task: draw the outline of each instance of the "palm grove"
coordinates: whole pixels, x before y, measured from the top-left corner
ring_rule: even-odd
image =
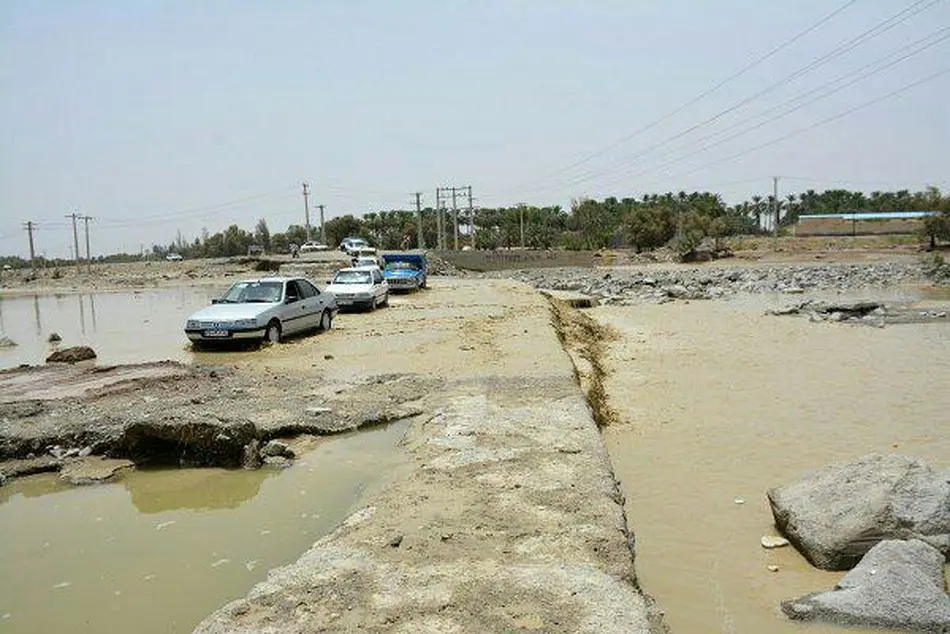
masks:
[[[838,189],[791,194],[776,202],[772,197],[754,196],[733,206],[727,205],[719,194],[707,192],[646,194],[639,198],[580,199],[574,202],[569,212],[558,206],[521,205],[478,209],[475,215],[475,243],[480,250],[522,246],[530,248],[598,249],[608,247],[630,247],[640,251],[668,245],[686,254],[706,238],[719,239],[731,236],[763,234],[776,214],[780,230],[794,224],[800,215],[863,212],[941,211],[925,220],[922,233],[933,245],[938,241],[950,241],[950,195],[943,195],[938,188],[930,187],[923,191],[863,192]],[[234,224],[214,234],[204,229],[199,237],[186,240],[180,233],[171,244],[152,246],[151,254],[160,258],[175,251],[188,258],[246,255],[252,245],[273,253],[288,253],[291,244],[302,245],[309,237],[302,225],[290,225],[284,232],[272,233],[263,217],[251,231]],[[413,211],[397,210],[368,213],[360,217],[345,215],[325,222],[326,241],[334,246],[347,236],[363,236],[381,249],[396,249],[417,245],[417,214]],[[423,209],[423,243],[431,248],[437,244],[437,222],[433,208]],[[138,259],[141,255],[117,254],[100,259],[110,261]],[[447,245],[454,245],[448,215],[443,229]],[[461,244],[471,244],[471,236],[462,234]],[[7,258],[14,264],[27,264],[19,258]],[[311,236],[315,239],[320,232],[314,229]]]

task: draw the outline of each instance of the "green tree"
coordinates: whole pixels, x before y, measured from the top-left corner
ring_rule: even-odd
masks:
[[[645,249],[654,249],[667,243],[675,234],[676,228],[675,217],[669,209],[658,206],[647,206],[639,205],[626,215],[623,228],[625,237],[638,253]]]
[[[255,242],[266,250],[270,250],[271,246],[271,235],[265,218],[259,219],[255,228],[254,237]]]

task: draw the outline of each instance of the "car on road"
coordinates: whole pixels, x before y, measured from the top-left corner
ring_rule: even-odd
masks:
[[[185,325],[185,333],[191,341],[199,344],[250,339],[257,339],[269,343],[277,343],[287,335],[315,329],[329,330],[338,311],[336,299],[332,293],[321,291],[308,279],[291,277],[267,277],[237,282],[219,298],[212,300],[212,305],[199,310],[188,318]]]
[[[310,241],[312,242],[306,242],[300,246],[299,250],[301,253],[312,252],[321,252],[330,250],[330,247],[328,245]]]
[[[181,261],[184,259],[183,258],[180,254],[176,253],[170,253],[164,258],[168,261]]]
[[[377,258],[373,256],[361,256],[363,255],[352,258],[352,268],[375,268],[382,271],[382,269]]]
[[[352,267],[338,270],[325,291],[334,294],[339,308],[361,308],[374,310],[379,306],[387,306],[389,299],[389,286],[378,267],[356,268]]]
[[[362,249],[368,249],[372,248],[365,239],[354,237],[347,237],[349,238],[344,238],[340,245],[340,250],[351,256],[358,255]]]
[[[384,264],[383,275],[389,284],[391,291],[411,291],[425,288],[427,283],[427,263],[425,255],[420,253],[395,253],[383,255]]]

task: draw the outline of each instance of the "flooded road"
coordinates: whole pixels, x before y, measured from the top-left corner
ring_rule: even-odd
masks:
[[[409,425],[405,422],[332,438],[314,440],[312,450],[303,453],[289,470],[226,471],[217,469],[134,471],[112,484],[80,488],[63,486],[55,476],[34,476],[0,487],[0,631],[7,633],[137,632],[143,634],[190,632],[203,617],[265,578],[268,569],[294,560],[315,541],[331,530],[348,514],[363,491],[375,488],[404,461],[397,444]]]
[[[609,399],[622,421],[603,430],[611,460],[626,493],[628,516],[637,539],[637,569],[643,589],[656,598],[674,634],[773,632],[841,633],[851,631],[827,625],[790,622],[779,612],[780,601],[831,588],[843,573],[816,571],[791,547],[768,552],[759,545],[760,536],[775,533],[765,491],[793,481],[806,471],[873,452],[898,452],[923,459],[936,469],[950,468],[950,323],[891,326],[883,329],[831,323],[809,323],[805,317],[764,317],[764,310],[792,302],[759,297],[717,302],[682,302],[621,308],[603,307],[584,312],[618,332],[607,353]],[[777,574],[766,570],[772,564],[779,566]]]
[[[110,364],[165,360],[189,361],[193,357],[182,329],[188,316],[209,303],[212,297],[217,297],[226,289],[227,283],[220,286],[196,286],[126,292],[65,293],[9,297],[0,297],[0,336],[8,337],[17,343],[16,347],[0,349],[0,369],[23,364],[42,364],[52,349],[47,339],[54,332],[62,336],[62,346],[89,345],[99,354],[99,363]]]

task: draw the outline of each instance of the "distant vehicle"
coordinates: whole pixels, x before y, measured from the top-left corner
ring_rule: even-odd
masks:
[[[236,282],[223,296],[212,301],[212,305],[202,309],[190,316],[186,322],[185,333],[192,342],[204,343],[246,339],[259,339],[269,343],[277,343],[286,335],[312,329],[329,330],[338,311],[338,306],[333,293],[322,292],[310,281],[302,278],[270,277]]]
[[[361,249],[371,248],[369,244],[365,239],[353,237],[348,237],[343,240],[340,245],[340,250],[351,256],[358,255]]]
[[[321,252],[330,250],[330,247],[328,245],[310,241],[312,242],[306,242],[298,248],[300,252]]]
[[[183,260],[183,258],[180,254],[176,253],[170,253],[164,258],[168,261],[179,261]]]
[[[419,253],[397,253],[383,255],[385,265],[383,275],[393,291],[402,290],[412,291],[425,288],[427,283],[427,264],[426,255]]]
[[[365,256],[361,255],[361,256],[354,257],[352,262],[353,268],[374,268],[380,271],[381,269],[378,259],[374,256]]]
[[[373,311],[379,306],[387,306],[389,299],[389,286],[378,268],[366,267],[368,268],[347,268],[339,270],[326,288],[326,292],[333,293],[340,308],[366,308]]]

